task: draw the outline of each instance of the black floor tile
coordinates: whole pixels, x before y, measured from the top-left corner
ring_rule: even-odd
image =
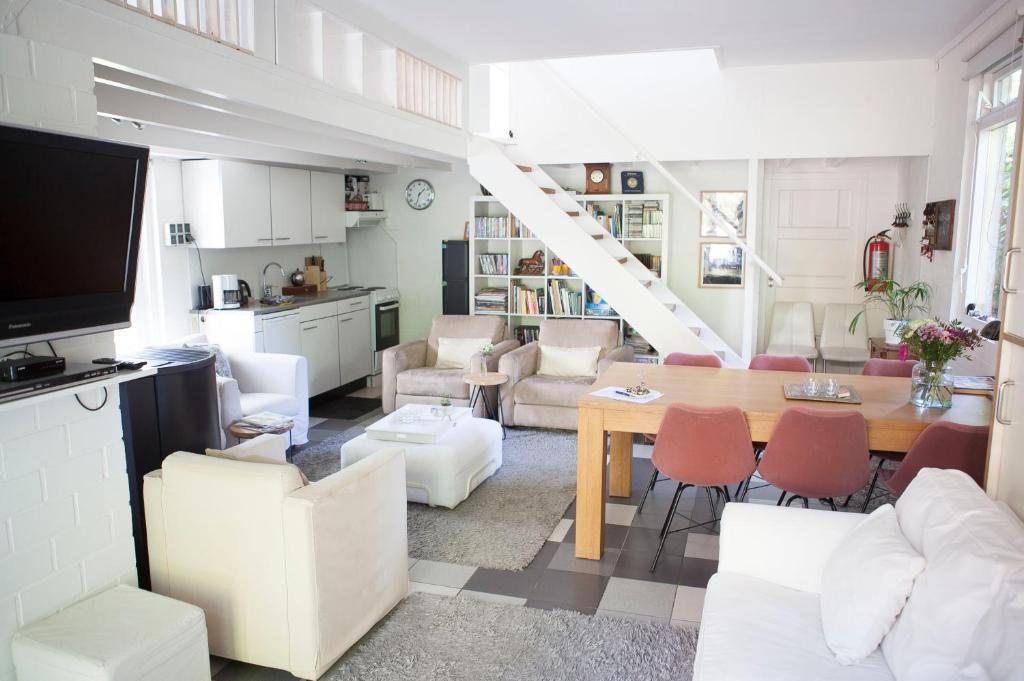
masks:
[[[678,582],[679,585],[702,588],[706,588],[709,580],[717,572],[718,561],[691,557],[683,558],[683,560]]]
[[[355,420],[381,407],[382,401],[378,399],[359,398],[346,396],[334,396],[329,396],[312,400],[310,406],[310,416],[346,420]]]
[[[528,600],[538,600],[554,603],[560,603],[579,608],[597,608],[610,578],[597,575],[555,570],[544,570],[530,595]]]
[[[641,552],[651,556],[652,560],[660,542],[660,528],[634,527],[630,529],[622,548],[625,552]],[[666,540],[664,553],[681,556],[684,554],[686,539],[686,532],[670,533]]]
[[[546,541],[541,549],[525,570],[538,570],[546,568],[551,559],[558,550],[560,543],[556,542]]]
[[[576,504],[575,499],[569,506],[564,513],[563,518],[567,518],[574,519],[575,517],[575,512]]]
[[[682,555],[674,555],[663,552],[654,572],[650,572],[649,568],[654,558],[654,552],[640,551],[621,551],[612,576],[617,577],[674,584],[678,584],[678,580],[683,559]]]
[[[580,607],[558,603],[532,599],[527,599],[525,606],[545,610],[566,610],[580,613],[588,615],[595,615],[597,607],[590,608],[584,607]]]
[[[629,526],[606,524],[604,529],[605,545],[605,549],[617,549],[622,547],[630,528]],[[561,543],[575,543],[575,535],[576,525],[575,522]]]
[[[478,568],[462,588],[469,590],[523,598],[529,597],[543,572],[538,569],[529,569],[521,571],[512,571]]]

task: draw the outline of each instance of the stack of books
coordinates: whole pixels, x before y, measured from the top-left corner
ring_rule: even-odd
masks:
[[[646,267],[653,272],[656,276],[661,277],[661,256],[644,253],[634,253],[634,256]]]
[[[612,317],[617,316],[617,312],[604,300],[602,296],[592,289],[587,286],[587,301],[585,307],[585,314],[589,317]]]
[[[506,238],[508,235],[508,220],[505,216],[499,217],[492,217],[480,216],[475,218],[475,238]]]
[[[615,238],[622,238],[623,232],[621,214],[621,206],[617,204],[611,207],[612,209],[610,213],[595,203],[589,206],[591,216],[600,224],[605,231]]]
[[[475,296],[476,312],[508,312],[508,289],[495,287],[478,290]]]
[[[560,281],[549,281],[549,313],[556,316],[580,316],[582,313],[582,292],[578,291],[573,291]]]
[[[508,275],[508,270],[509,256],[506,254],[482,254],[478,256],[478,260],[481,274],[494,275]]]
[[[513,238],[534,238],[532,231],[527,228],[520,220],[514,216],[510,216],[510,236]]]
[[[260,431],[271,432],[292,421],[291,417],[272,412],[265,411],[250,415],[236,422],[238,424],[250,429]]]
[[[633,201],[627,203],[626,212],[625,238],[662,238],[662,229],[663,215],[659,201]]]
[[[522,325],[515,328],[515,338],[523,345],[533,342],[538,341],[540,332],[539,326],[530,326]]]
[[[514,313],[526,315],[536,315],[545,314],[545,303],[544,288],[532,289],[520,285],[513,288],[513,304],[512,308]]]

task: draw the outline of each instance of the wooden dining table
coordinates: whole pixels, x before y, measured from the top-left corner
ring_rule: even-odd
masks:
[[[667,406],[678,402],[701,407],[736,406],[744,412],[753,442],[767,442],[774,426],[783,410],[798,407],[828,411],[856,410],[865,416],[869,448],[874,451],[906,453],[921,431],[933,422],[943,420],[976,425],[990,425],[992,399],[983,395],[955,394],[951,409],[922,409],[909,404],[910,378],[851,375],[838,375],[839,383],[852,386],[863,402],[857,405],[786,399],[783,394],[784,384],[803,384],[809,376],[805,373],[622,363],[616,363],[603,372],[589,392],[578,399],[576,539],[575,556],[599,561],[604,549],[605,490],[610,497],[629,497],[631,493],[631,466],[633,434],[657,432]],[[611,386],[622,388],[635,385],[641,380],[664,395],[644,405],[596,396],[590,393]]]

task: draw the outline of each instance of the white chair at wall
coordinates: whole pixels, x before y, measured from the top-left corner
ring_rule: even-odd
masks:
[[[302,679],[317,679],[408,593],[405,464],[403,450],[387,447],[323,479],[305,486],[298,467],[283,462],[288,438],[278,435],[263,435],[214,456],[177,452],[164,459],[161,470],[146,474],[143,491],[153,591],[202,608],[206,616],[210,654],[287,671]]]
[[[223,354],[228,367],[218,366],[217,385],[223,447],[234,443],[227,430],[232,422],[264,410],[291,417],[294,422],[290,440],[294,446],[308,443],[309,411],[308,371],[306,357],[295,355],[268,353],[242,353]],[[173,345],[198,346],[210,346],[209,339],[203,334],[197,334],[176,341]]]
[[[822,331],[819,345],[825,371],[828,371],[828,362],[855,363],[865,363],[870,357],[870,351],[866,319],[862,316],[853,334],[849,329],[851,320],[857,315],[863,313],[863,307],[856,304],[831,303],[826,305]]]
[[[813,311],[810,303],[802,302],[776,302],[773,307],[769,338],[765,354],[776,356],[801,356],[816,364],[818,356],[815,338]]]

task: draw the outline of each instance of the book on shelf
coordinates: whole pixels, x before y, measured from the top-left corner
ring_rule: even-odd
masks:
[[[493,217],[485,216],[478,216],[475,218],[474,231],[475,238],[508,238],[508,218],[504,216]]]
[[[582,296],[582,292],[572,290],[562,282],[555,280],[549,282],[548,288],[549,304],[549,314],[557,316],[581,316],[583,303]]]
[[[587,289],[587,301],[585,305],[585,314],[589,317],[613,317],[617,316],[617,312],[604,300],[602,296],[588,286]]]
[[[510,218],[510,236],[513,238],[535,238],[531,230],[524,225],[516,216],[512,215]]]
[[[475,295],[475,309],[479,312],[508,312],[508,290],[505,288],[487,287],[477,291]]]
[[[509,256],[506,254],[479,254],[478,259],[481,274],[490,275],[508,275],[508,270]]]
[[[663,213],[660,201],[653,200],[651,201],[631,201],[626,203],[625,238],[662,238]]]
[[[515,338],[523,345],[533,342],[539,341],[540,331],[539,326],[533,325],[520,325],[515,328]]]
[[[605,231],[615,238],[622,238],[623,233],[622,224],[622,216],[621,205],[617,204],[610,207],[610,211],[598,204],[589,204],[589,211],[594,220],[598,222]]]
[[[514,314],[529,315],[538,315],[545,314],[545,306],[544,289],[531,289],[521,285],[517,285],[513,290],[512,309]]]
[[[661,256],[645,253],[633,253],[634,256],[648,269],[660,278],[661,276]]]

